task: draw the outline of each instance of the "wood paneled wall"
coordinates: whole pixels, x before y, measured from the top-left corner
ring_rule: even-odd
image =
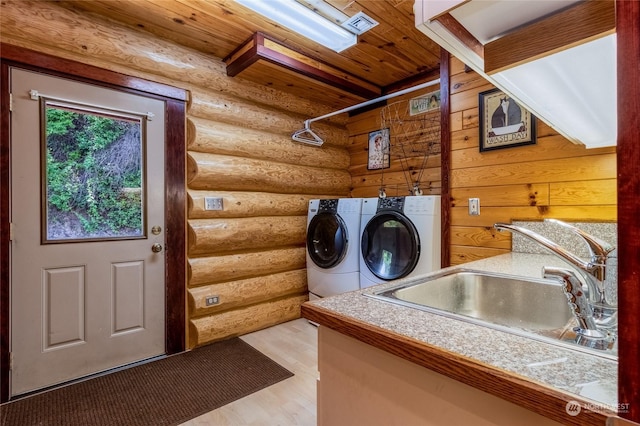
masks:
[[[326,141],[321,149],[292,142],[290,135],[303,126],[304,119],[326,114],[332,109],[269,88],[226,76],[224,64],[221,60],[159,39],[138,29],[131,28],[90,15],[63,9],[50,2],[2,1],[2,42],[190,90],[191,98],[187,112],[187,157],[188,227],[185,231],[188,249],[188,282],[185,286],[188,303],[188,346],[192,347],[252,331],[299,317],[301,303],[307,300],[305,260],[305,241],[307,206],[310,198],[348,196],[350,189],[348,140],[344,116],[314,124],[314,128]],[[223,198],[224,211],[204,211],[205,196]],[[206,307],[206,296],[218,295],[220,303]]]
[[[398,145],[403,142],[399,132],[409,132],[409,129],[422,128],[431,132],[435,131],[439,136],[439,124],[440,114],[439,110],[403,118],[413,118],[419,123],[400,125],[391,129],[390,168],[375,170],[368,170],[369,138],[369,133],[380,130],[384,124],[395,121],[382,118],[382,110],[386,108],[385,114],[395,112],[397,108],[407,108],[409,100],[434,91],[439,90],[439,85],[430,87],[389,99],[386,106],[380,107],[351,117],[348,123],[350,164],[349,171],[351,173],[352,197],[378,197],[381,186],[384,186],[387,196],[401,196],[410,195],[411,182],[417,180],[420,173],[422,173],[420,181],[424,195],[437,195],[441,193],[441,161],[439,139],[437,145],[433,145],[433,151],[426,155],[424,149],[411,153],[402,150]],[[424,140],[432,140],[425,136]],[[410,134],[409,138],[414,139]]]
[[[479,153],[478,93],[495,87],[474,72],[465,72],[464,64],[452,56],[450,64],[451,106],[451,194],[452,200],[451,223],[451,265],[458,264],[508,252],[511,248],[511,233],[494,231],[492,225],[497,222],[509,222],[515,219],[532,219],[556,218],[571,221],[616,221],[616,154],[615,147],[588,150],[567,140],[541,121],[537,119],[537,144]],[[480,216],[469,216],[467,199],[472,197],[480,198]]]

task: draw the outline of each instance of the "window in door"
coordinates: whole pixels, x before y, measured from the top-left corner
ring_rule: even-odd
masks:
[[[60,101],[41,98],[42,130],[42,164],[43,170],[41,188],[43,204],[42,227],[42,243],[51,243],[112,239],[132,239],[145,237],[145,186],[143,180],[144,173],[145,121],[143,117],[108,111]]]

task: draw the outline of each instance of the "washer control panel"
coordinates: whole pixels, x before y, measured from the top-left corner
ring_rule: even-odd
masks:
[[[338,203],[338,199],[323,199],[319,201],[319,206],[318,211],[319,213],[324,212],[328,212],[333,213],[337,212]]]

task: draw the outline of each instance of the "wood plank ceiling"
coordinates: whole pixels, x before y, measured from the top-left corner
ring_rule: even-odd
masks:
[[[225,59],[259,32],[279,43],[310,58],[340,71],[342,76],[365,82],[368,89],[374,88],[375,93],[384,94],[422,82],[439,76],[440,47],[414,27],[413,0],[325,0],[350,17],[362,11],[380,23],[358,38],[358,44],[340,53],[336,53],[268,20],[231,0],[58,0],[57,4],[69,9],[96,14],[150,32],[157,36],[214,56],[221,59]],[[349,93],[343,90],[342,96],[336,97],[336,91],[323,91],[320,86],[312,86],[308,77],[290,71],[278,76],[271,67],[266,67],[264,72],[257,71],[238,76],[304,97],[313,97],[314,101],[341,108],[373,96]]]

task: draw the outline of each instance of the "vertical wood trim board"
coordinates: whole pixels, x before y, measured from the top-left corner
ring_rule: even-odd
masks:
[[[10,121],[9,106],[9,96],[4,95],[9,92],[9,68],[4,60],[0,65],[0,403],[7,401],[9,396],[10,341],[10,260],[9,250],[10,244],[9,183],[9,169],[10,159],[9,142],[10,134],[9,125]]]
[[[619,260],[618,264],[619,320],[619,403],[629,403],[629,411],[620,415],[635,422],[640,422],[640,328],[637,323],[640,309],[640,226],[638,219],[640,188],[640,134],[638,130],[640,126],[640,2],[623,0],[616,1],[617,15],[618,125],[618,198],[620,202],[618,206],[619,225],[618,246]]]
[[[450,55],[445,49],[441,49],[440,69],[441,81],[440,85],[441,89],[441,103],[440,107],[441,113],[441,207],[442,211],[441,260],[442,267],[446,267],[450,265],[450,246],[451,242],[450,223],[451,202],[450,183],[451,145],[451,137],[449,115],[450,117]]]

